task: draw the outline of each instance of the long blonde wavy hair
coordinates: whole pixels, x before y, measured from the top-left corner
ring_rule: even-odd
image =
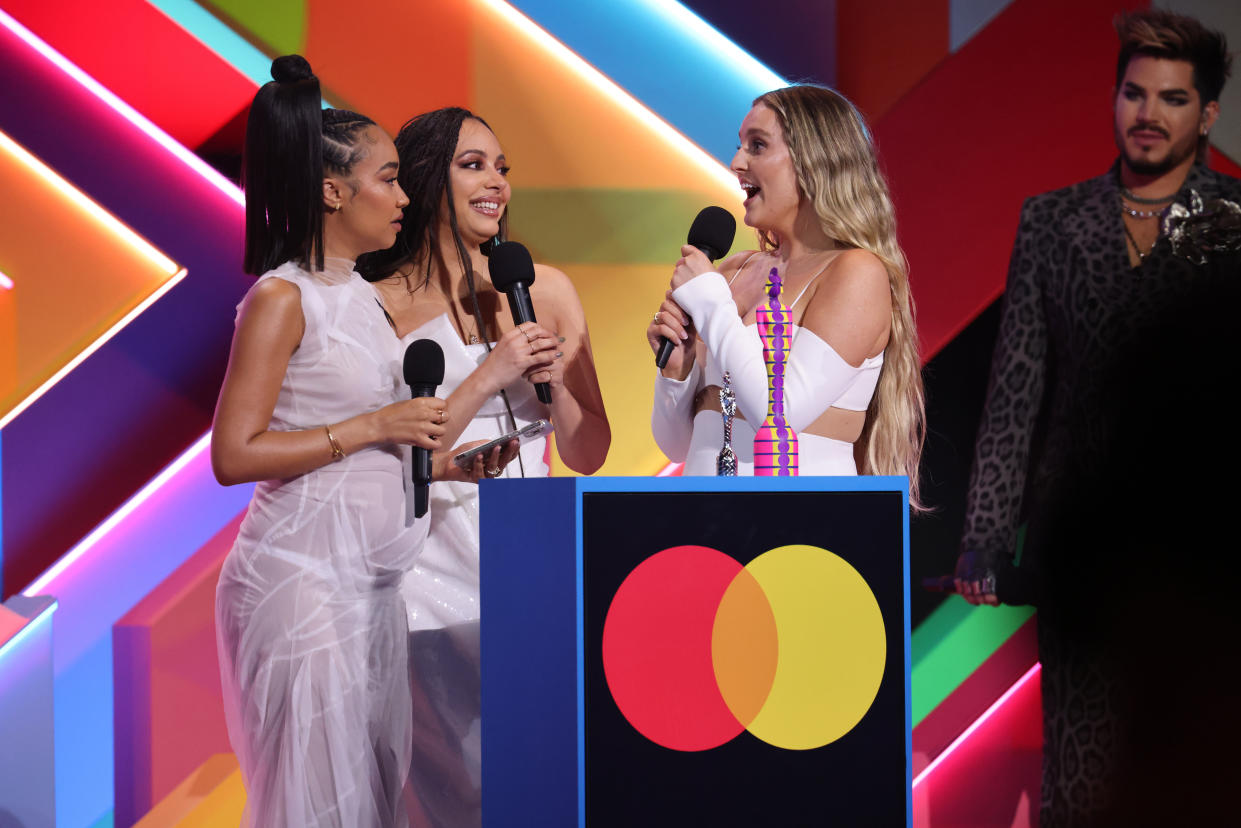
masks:
[[[777,116],[791,157],[799,189],[810,200],[824,233],[840,244],[869,251],[880,259],[887,270],[891,300],[891,327],[878,384],[867,411],[864,427],[855,449],[861,473],[908,476],[911,505],[917,510],[923,509],[919,496],[919,462],[925,436],[925,404],[913,303],[909,288],[907,259],[897,241],[894,212],[886,181],[880,170],[867,128],[859,112],[846,98],[827,88],[805,84],[776,89],[757,98],[753,103],[768,106]],[[760,230],[759,246],[766,251],[778,246],[777,240]]]

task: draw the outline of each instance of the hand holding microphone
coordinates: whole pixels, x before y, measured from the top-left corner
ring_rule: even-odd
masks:
[[[537,322],[529,290],[535,279],[534,265],[528,250],[516,241],[501,242],[493,248],[489,257],[489,274],[494,287],[507,295],[510,311],[516,325],[520,328],[523,324]],[[552,400],[550,384],[546,382],[539,382],[534,384],[538,399],[545,404],[550,404]]]
[[[688,234],[687,247],[694,247],[712,262],[724,256],[731,247],[735,236],[736,222],[732,214],[718,206],[710,206],[700,211],[692,224]],[[661,335],[656,360],[657,367],[661,370],[666,367],[675,345],[667,335]],[[687,280],[694,269],[692,263],[688,263],[684,254],[674,274],[674,287]],[[652,324],[659,325],[666,308],[661,307]],[[693,256],[693,252],[683,249],[683,253]]]
[[[414,399],[433,397],[436,389],[443,382],[444,370],[444,358],[441,346],[432,339],[418,339],[406,348],[403,365],[404,379],[411,389],[411,394]],[[429,485],[432,479],[432,461],[430,449],[415,445],[413,449],[413,470],[412,474],[415,502],[414,514],[417,518],[425,515],[429,505]],[[441,410],[441,425],[445,418]]]

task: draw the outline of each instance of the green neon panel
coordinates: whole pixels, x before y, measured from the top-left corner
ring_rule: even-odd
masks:
[[[1032,606],[974,606],[954,595],[936,609],[913,633],[911,645],[912,669],[912,711],[914,727],[948,696],[1022,626],[1035,613]]]

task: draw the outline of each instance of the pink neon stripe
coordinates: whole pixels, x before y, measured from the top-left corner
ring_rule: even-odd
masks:
[[[47,592],[52,583],[140,506],[184,469],[190,462],[209,449],[211,432],[207,432],[106,519],[88,535],[57,561],[37,579],[24,589],[22,594],[31,597]]]
[[[668,477],[677,475],[683,467],[684,463],[670,463],[656,474],[657,477]]]
[[[244,197],[240,189],[144,116],[5,12],[0,8],[0,23],[31,47],[42,55],[132,124],[240,205],[244,206]]]
[[[912,787],[916,788],[925,779],[950,755],[959,747],[986,721],[995,713],[1032,678],[1040,673],[1041,663],[1036,663],[1007,690],[977,719],[947,747],[913,780]]]
[[[7,289],[11,289],[14,287],[14,283],[10,277],[1,272],[0,273],[0,288]]]

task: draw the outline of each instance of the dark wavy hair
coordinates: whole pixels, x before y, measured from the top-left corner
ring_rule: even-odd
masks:
[[[395,140],[400,162],[399,183],[411,200],[405,209],[402,229],[393,248],[368,254],[359,260],[358,270],[369,281],[377,281],[424,261],[423,285],[429,280],[436,241],[442,229],[440,206],[447,199],[447,222],[457,250],[459,263],[472,285],[468,254],[461,236],[454,206],[450,172],[462,124],[470,118],[491,129],[484,119],[464,108],[448,107],[415,116],[403,125]],[[500,232],[493,241],[503,241],[507,236],[507,209],[500,220]],[[484,253],[489,252],[492,241],[484,245]]]
[[[322,109],[320,85],[308,62],[300,55],[285,55],[273,61],[271,69],[273,80],[263,85],[256,94],[248,116],[243,157],[242,184],[246,201],[244,271],[257,276],[291,259],[315,270],[323,269],[323,206],[322,184],[325,173],[348,176],[354,166],[367,152],[359,143],[360,132],[375,123],[365,116],[345,110]]]

